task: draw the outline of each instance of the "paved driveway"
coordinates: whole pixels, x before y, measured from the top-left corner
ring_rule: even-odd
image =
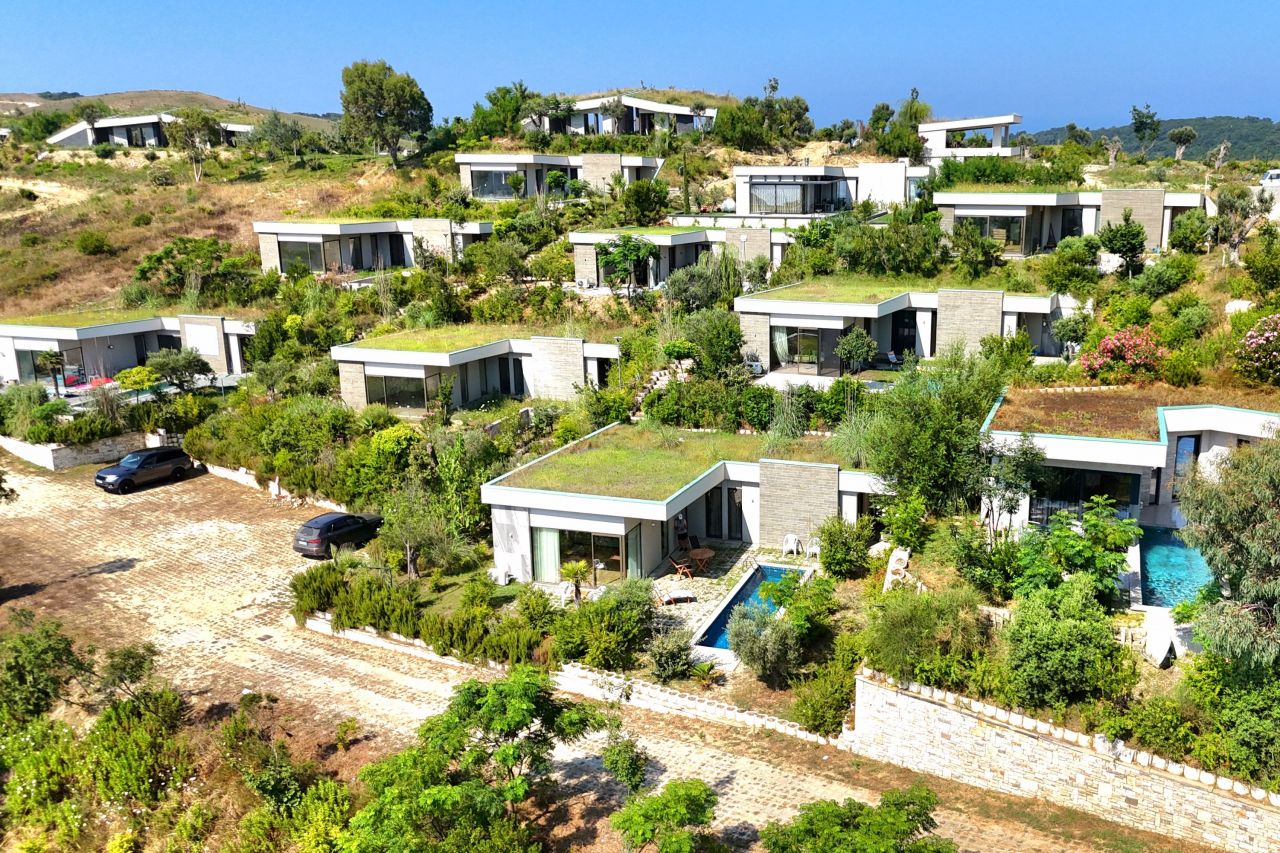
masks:
[[[107,495],[93,487],[89,470],[47,475],[0,455],[20,500],[0,507],[0,608],[27,607],[60,618],[81,636],[105,646],[146,639],[161,648],[163,672],[199,702],[232,701],[244,690],[274,693],[292,704],[300,725],[310,721],[331,731],[335,721],[352,715],[389,746],[407,741],[423,718],[442,710],[453,687],[472,673],[337,640],[295,628],[288,614],[287,581],[305,563],[290,550],[292,532],[315,511],[275,502],[262,493],[206,475],[124,496]],[[719,789],[718,826],[747,841],[765,821],[790,817],[800,803],[822,798],[875,800],[883,786],[909,784],[909,772],[852,760],[847,754],[727,727],[628,712],[628,724],[654,756],[663,776],[698,776]],[[967,787],[933,780],[947,807],[938,812],[942,831],[973,851],[1068,851],[1121,848],[1067,840],[1067,823],[1094,827],[1087,837],[1132,837],[1123,830],[1051,807],[983,794]],[[563,781],[589,799],[613,799],[617,793],[603,778],[588,749],[570,749],[558,754]],[[577,849],[614,850],[616,837],[591,833],[571,839]],[[606,813],[614,804],[599,801],[597,811]]]

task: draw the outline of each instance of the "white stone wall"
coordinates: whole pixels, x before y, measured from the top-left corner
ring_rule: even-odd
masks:
[[[1105,736],[1079,734],[984,703],[914,684],[902,689],[864,671],[857,679],[855,729],[843,732],[841,739],[862,755],[922,772],[1013,795],[1036,798],[1088,812],[1127,826],[1243,853],[1274,851],[1280,834],[1280,796],[1109,741]]]
[[[61,471],[81,465],[114,462],[131,452],[146,447],[145,434],[138,432],[131,432],[98,440],[87,445],[75,446],[31,444],[8,436],[0,436],[0,448],[29,463],[54,471]]]

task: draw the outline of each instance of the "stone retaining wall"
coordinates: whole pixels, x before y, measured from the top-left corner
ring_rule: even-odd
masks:
[[[0,448],[29,463],[53,471],[61,471],[81,465],[114,462],[131,452],[146,447],[144,433],[131,432],[101,439],[86,445],[33,444],[6,436],[0,436]]]
[[[313,496],[295,496],[279,484],[279,479],[275,478],[259,483],[256,473],[244,468],[232,469],[200,462],[202,466],[210,475],[256,489],[266,491],[272,497],[299,501],[300,503],[338,512],[347,512],[346,507],[335,502]]]
[[[1275,839],[1280,838],[1280,795],[1131,748],[1102,736],[1077,733],[975,700],[916,684],[903,687],[865,669],[857,678],[855,729],[846,729],[840,737],[852,750],[867,757],[1006,794],[1038,798],[1087,812],[1128,826],[1243,853],[1276,850]]]

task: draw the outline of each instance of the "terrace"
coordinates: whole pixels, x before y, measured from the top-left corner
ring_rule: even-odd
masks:
[[[1160,384],[1151,386],[1054,392],[1011,389],[995,412],[990,424],[991,430],[1000,431],[1158,442],[1162,438],[1158,409],[1165,407],[1212,405],[1267,412],[1280,411],[1280,392],[1241,387],[1208,387],[1178,388]]]
[[[754,434],[674,431],[618,426],[599,433],[517,470],[500,480],[501,486],[662,502],[679,491],[717,463],[724,461],[754,462],[772,455],[764,450],[765,436]],[[773,453],[795,461],[841,464],[822,438],[806,437],[792,443],[784,453]]]

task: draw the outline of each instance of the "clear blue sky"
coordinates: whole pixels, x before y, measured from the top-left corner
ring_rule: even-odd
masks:
[[[770,75],[780,78],[782,93],[806,96],[817,124],[867,116],[875,101],[900,101],[914,85],[941,117],[1021,112],[1028,131],[1072,121],[1093,126],[1127,123],[1130,104],[1148,102],[1165,118],[1210,114],[1275,116],[1276,92],[1264,71],[1269,40],[1257,34],[1276,25],[1275,5],[1255,0],[1232,0],[1226,21],[1204,0],[1020,3],[977,4],[923,0],[914,3],[715,0],[514,3],[503,0],[377,0],[373,2],[233,0],[211,2],[15,0],[0,35],[0,91],[75,90],[86,94],[141,89],[190,89],[289,111],[338,111],[341,67],[356,59],[384,59],[419,80],[440,119],[464,113],[493,86],[519,78],[538,91],[577,92],[617,86],[676,86],[754,95]]]

